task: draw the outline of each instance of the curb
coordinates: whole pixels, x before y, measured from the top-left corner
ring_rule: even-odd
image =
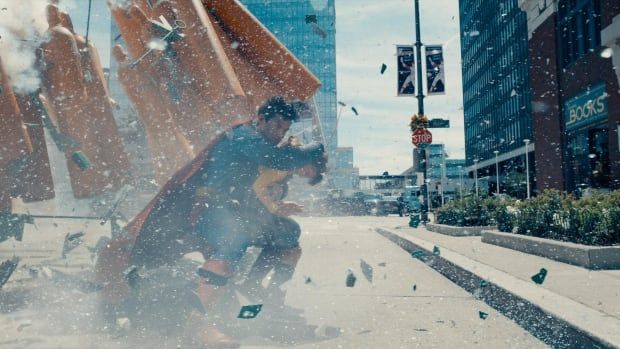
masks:
[[[494,226],[475,226],[463,227],[447,225],[443,224],[431,223],[426,223],[426,229],[430,231],[446,235],[458,237],[459,236],[478,236],[482,235],[483,231],[492,230],[498,229]]]
[[[544,343],[554,348],[620,348],[620,321],[566,297],[554,293],[529,281],[522,280],[511,275],[442,247],[441,254],[434,254],[435,245],[430,242],[402,233],[376,227],[376,232],[404,249],[454,283],[516,323]],[[484,280],[486,286],[482,286]]]
[[[583,267],[590,269],[620,269],[620,246],[590,246],[573,243],[509,233],[485,231],[482,235],[482,242],[499,246],[547,258],[561,262]]]

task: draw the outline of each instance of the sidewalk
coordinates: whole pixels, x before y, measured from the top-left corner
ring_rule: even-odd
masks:
[[[397,224],[386,224],[383,228],[429,251],[436,245],[440,248],[442,258],[506,290],[511,293],[535,304],[546,312],[559,318],[612,346],[620,347],[620,270],[612,270],[594,271],[544,258],[481,242],[481,237],[454,237],[428,231],[423,226],[413,229],[406,225],[406,221],[399,220]],[[549,270],[543,285],[536,285],[530,278],[542,268]]]

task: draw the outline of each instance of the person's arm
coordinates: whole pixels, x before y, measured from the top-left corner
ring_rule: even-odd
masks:
[[[255,133],[245,132],[242,136],[235,139],[235,145],[239,147],[238,150],[245,156],[256,161],[257,164],[277,170],[288,171],[300,168],[311,162],[316,157],[324,154],[324,148],[322,144],[316,143],[303,147],[278,147],[267,142],[263,137]]]
[[[284,171],[280,171],[268,168],[262,168],[260,174],[254,183],[252,187],[257,197],[270,212],[274,214],[278,213],[279,203],[274,200],[271,196],[269,192],[269,186],[280,181],[285,179],[289,172]]]

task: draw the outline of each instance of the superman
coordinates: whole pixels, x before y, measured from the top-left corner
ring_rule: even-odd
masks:
[[[176,173],[138,216],[126,226],[121,235],[114,238],[100,254],[96,266],[97,277],[103,288],[101,293],[103,304],[117,310],[129,296],[130,292],[126,271],[129,266],[151,268],[174,263],[188,252],[197,251],[202,253],[205,261],[197,271],[198,286],[194,293],[197,299],[195,310],[190,313],[185,326],[186,337],[194,344],[214,347],[237,348],[239,344],[223,332],[209,318],[209,314],[225,295],[227,284],[233,275],[236,265],[250,246],[265,247],[278,252],[274,268],[276,278],[289,279],[301,252],[298,241],[300,228],[293,220],[277,218],[265,208],[253,190],[253,185],[260,174],[259,168],[268,168],[281,171],[294,171],[310,164],[324,163],[327,159],[323,145],[317,143],[302,147],[282,147],[278,146],[294,121],[298,118],[299,104],[286,102],[282,97],[273,97],[260,107],[253,122],[236,125],[215,139],[192,161]]]

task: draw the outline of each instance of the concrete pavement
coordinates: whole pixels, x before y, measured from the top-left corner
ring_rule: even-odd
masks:
[[[542,348],[546,346],[514,323],[454,284],[396,245],[375,232],[376,227],[395,226],[407,221],[403,218],[351,217],[329,218],[298,218],[302,228],[301,243],[305,253],[289,286],[287,304],[305,309],[310,324],[336,326],[342,329],[340,336],[333,339],[299,343],[296,348],[469,348],[482,346],[488,348]],[[59,283],[42,277],[33,280],[29,269],[50,265],[56,270],[87,278],[92,263],[89,249],[100,236],[108,234],[108,228],[95,223],[57,221],[37,222],[39,231],[28,225],[23,242],[7,241],[0,244],[0,259],[4,260],[14,254],[23,256],[19,269],[0,293],[0,348],[124,348],[177,347],[177,341],[152,333],[114,335],[100,332],[96,326],[96,293],[89,292],[70,280]],[[86,232],[85,243],[70,253],[66,260],[60,259],[64,234],[82,229]],[[278,348],[283,344],[256,337],[243,338],[243,348]],[[368,282],[360,269],[360,258],[373,268],[373,283]],[[358,279],[353,289],[345,287],[346,271],[350,267]],[[256,319],[246,321],[250,324],[261,321],[260,313]],[[479,317],[479,311],[489,314],[485,320]]]
[[[599,270],[595,271],[508,249],[493,245],[482,243],[480,237],[453,237],[428,231],[422,226],[415,229],[408,227],[400,219],[385,220],[384,228],[391,232],[428,250],[438,245],[442,251],[442,257],[461,268],[493,283],[526,301],[532,303],[547,313],[594,338],[604,345],[612,347],[620,347],[620,270]],[[530,278],[541,269],[545,268],[549,271],[543,285],[535,285]]]

